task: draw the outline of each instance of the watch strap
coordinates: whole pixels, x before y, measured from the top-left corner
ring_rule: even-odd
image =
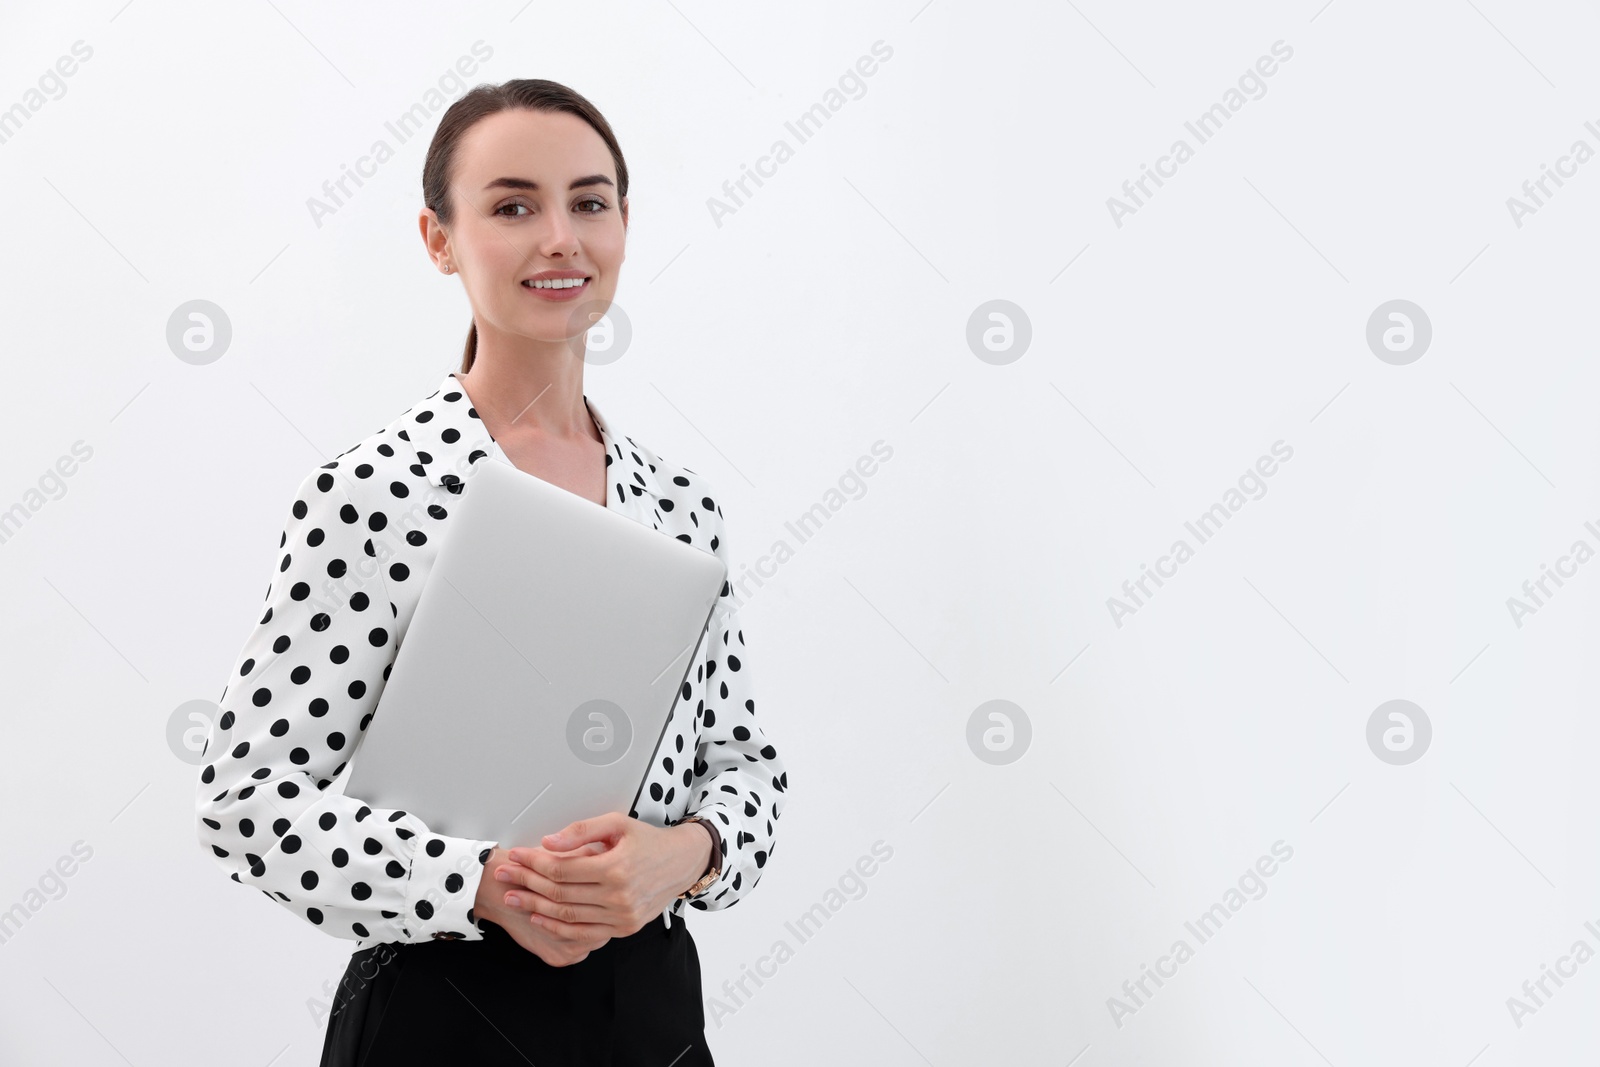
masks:
[[[691,815],[679,820],[678,825],[694,822],[702,823],[710,833],[712,840],[711,857],[704,874],[692,885],[676,899],[687,899],[701,893],[718,879],[721,872],[721,835],[714,823],[710,820],[700,816]]]

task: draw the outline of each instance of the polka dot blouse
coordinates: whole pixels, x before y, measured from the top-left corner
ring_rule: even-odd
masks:
[[[414,812],[373,806],[333,790],[373,716],[443,534],[477,463],[504,457],[452,373],[434,392],[377,432],[306,476],[289,509],[264,607],[229,677],[198,777],[195,821],[199,840],[223,871],[333,936],[366,944],[484,936],[472,909],[484,865],[496,842],[434,834]],[[692,813],[708,818],[721,834],[721,874],[704,892],[666,907],[666,925],[685,907],[714,911],[734,905],[754,888],[772,854],[787,784],[786,767],[756,721],[750,666],[730,586],[726,585],[631,816],[665,827]],[[585,396],[606,448],[608,508],[729,561],[722,510],[709,480],[616,433]]]

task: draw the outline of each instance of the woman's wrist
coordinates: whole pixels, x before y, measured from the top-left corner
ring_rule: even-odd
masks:
[[[694,822],[676,824],[680,830],[689,831],[682,834],[685,841],[690,843],[685,847],[694,859],[692,865],[693,874],[679,887],[681,893],[687,890],[707,874],[716,861],[720,842],[715,829],[702,819]],[[696,825],[703,829],[695,830]]]
[[[706,830],[711,839],[711,846],[708,856],[708,861],[702,870],[702,874],[709,873],[713,866],[719,866],[721,859],[721,837],[713,822],[708,819],[701,818],[696,821]]]
[[[495,868],[509,861],[509,852],[496,845],[483,867],[477,892],[475,896],[475,919],[486,919],[499,908],[504,906],[504,898],[511,885],[494,879]]]

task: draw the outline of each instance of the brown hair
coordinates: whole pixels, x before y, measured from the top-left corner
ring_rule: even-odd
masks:
[[[427,152],[422,179],[424,205],[434,211],[442,225],[449,226],[453,218],[450,188],[456,150],[463,135],[480,119],[497,112],[515,109],[570,113],[584,120],[600,135],[610,152],[615,166],[618,198],[627,196],[629,184],[627,167],[616,138],[607,120],[590,101],[564,85],[545,79],[513,79],[497,85],[479,84],[450,106],[437,127]],[[461,373],[469,372],[476,354],[477,333],[475,320],[470,326],[464,349]]]

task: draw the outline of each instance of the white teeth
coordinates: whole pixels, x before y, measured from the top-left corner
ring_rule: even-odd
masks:
[[[565,279],[538,280],[522,283],[530,288],[552,289],[560,289],[581,286],[588,279],[582,278],[569,278]]]

